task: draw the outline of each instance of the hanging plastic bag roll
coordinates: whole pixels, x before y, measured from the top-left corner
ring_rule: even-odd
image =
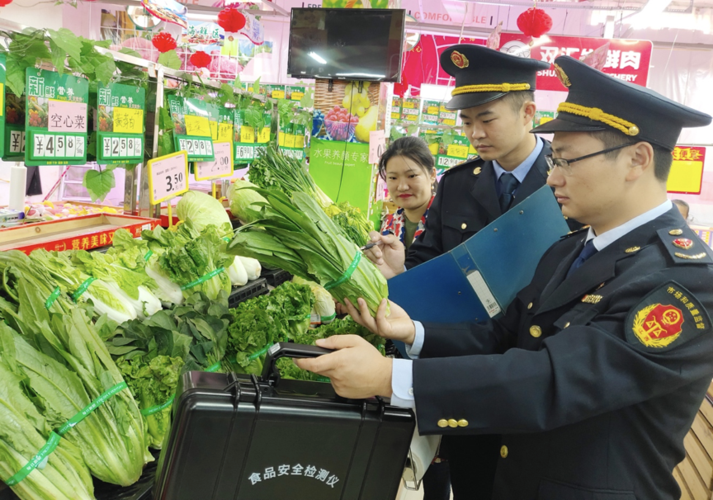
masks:
[[[23,211],[24,213],[27,172],[26,166],[12,166],[10,170],[10,182],[9,201],[8,208],[12,210]]]

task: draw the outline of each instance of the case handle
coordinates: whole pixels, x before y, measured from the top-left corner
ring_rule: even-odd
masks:
[[[317,357],[334,352],[334,350],[323,348],[316,346],[297,344],[284,342],[280,342],[270,347],[266,354],[262,375],[262,379],[266,381],[270,379],[277,381],[279,378],[279,372],[276,365],[276,361],[280,358],[284,357],[297,358],[312,358]]]

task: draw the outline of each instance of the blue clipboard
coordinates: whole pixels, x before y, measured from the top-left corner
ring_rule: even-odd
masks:
[[[423,322],[453,323],[473,321],[483,322],[504,312],[519,291],[530,283],[540,259],[550,246],[568,233],[569,229],[550,187],[544,186],[460,245],[449,252],[416,267],[389,280],[389,299],[405,309],[411,318]]]

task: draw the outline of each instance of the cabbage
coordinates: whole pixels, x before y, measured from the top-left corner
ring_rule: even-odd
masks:
[[[183,301],[183,294],[180,286],[176,284],[168,278],[166,273],[160,268],[158,256],[154,254],[149,263],[145,268],[147,275],[154,279],[158,286],[156,293],[161,302],[169,306],[174,304],[181,305]]]
[[[326,324],[332,322],[336,317],[335,305],[334,300],[329,292],[319,284],[295,276],[292,281],[297,284],[308,285],[310,288],[315,298],[315,302],[312,310],[313,314],[321,319],[318,323],[322,323]]]
[[[244,286],[248,281],[248,274],[240,259],[235,257],[233,264],[226,268],[230,281],[233,286]]]
[[[248,188],[256,188],[256,186],[248,181],[236,180],[231,186],[228,191],[228,198],[230,202],[230,207],[231,213],[241,221],[247,224],[259,219],[259,211],[261,207],[254,204],[259,203],[267,203],[266,199],[253,189],[245,189]]]
[[[177,204],[177,216],[182,221],[191,220],[198,233],[202,232],[205,227],[212,224],[219,227],[226,223],[230,224],[230,219],[226,211],[221,202],[209,195],[198,191],[188,191]]]

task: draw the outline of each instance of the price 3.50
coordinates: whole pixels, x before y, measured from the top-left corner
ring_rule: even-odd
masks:
[[[165,176],[166,184],[166,191],[171,193],[174,189],[178,189],[182,186],[183,180],[183,173],[180,172],[175,174]]]

